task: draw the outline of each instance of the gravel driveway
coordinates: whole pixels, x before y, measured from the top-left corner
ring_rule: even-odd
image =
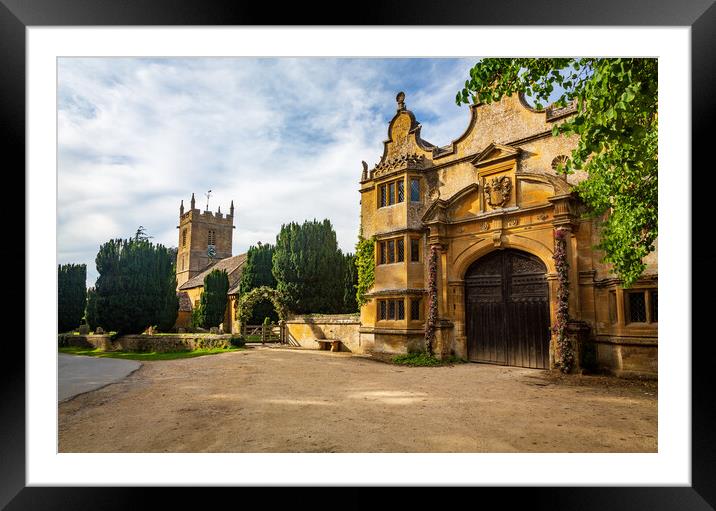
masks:
[[[349,354],[293,349],[257,348],[239,352],[170,361],[144,362],[141,368],[121,381],[59,405],[59,452],[657,452],[657,382],[628,381],[609,377],[559,376],[545,371],[469,363],[442,367],[401,367]]]

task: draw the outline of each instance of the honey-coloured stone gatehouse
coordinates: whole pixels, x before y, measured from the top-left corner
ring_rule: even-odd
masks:
[[[402,353],[425,349],[425,323],[428,310],[428,260],[431,250],[437,250],[438,317],[435,348],[439,356],[456,355],[472,361],[540,368],[553,368],[557,280],[554,258],[555,228],[568,231],[566,247],[569,266],[569,331],[579,339],[580,359],[619,374],[655,374],[657,370],[657,251],[648,256],[646,273],[629,289],[624,289],[594,246],[598,243],[598,219],[590,218],[573,192],[573,186],[587,176],[579,172],[566,177],[556,171],[577,144],[577,137],[552,136],[552,126],[575,113],[574,107],[534,109],[519,95],[503,98],[499,103],[471,105],[469,126],[461,136],[441,148],[422,139],[420,125],[399,93],[397,110],[389,125],[382,157],[372,169],[364,162],[360,183],[362,236],[375,239],[375,282],[361,311],[360,344],[363,351]]]

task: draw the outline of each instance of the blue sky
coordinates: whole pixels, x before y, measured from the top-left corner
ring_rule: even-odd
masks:
[[[457,138],[469,124],[468,108],[455,106],[454,99],[477,59],[189,58],[183,59],[59,58],[58,85],[58,263],[87,263],[89,285],[93,285],[97,276],[94,260],[100,244],[114,237],[129,237],[142,224],[155,242],[176,247],[179,202],[195,193],[198,207],[205,208],[204,193],[211,188],[210,210],[227,212],[232,198],[236,207],[233,253],[239,254],[258,242],[273,242],[283,222],[330,218],[342,250],[353,252],[359,228],[359,183],[363,159],[371,166],[379,160],[387,133],[387,124],[396,110],[395,95],[401,90],[406,93],[406,104],[422,125],[422,137],[439,146]]]

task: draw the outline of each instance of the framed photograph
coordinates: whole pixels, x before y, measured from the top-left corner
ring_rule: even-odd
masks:
[[[319,27],[295,6],[282,11],[217,3],[32,1],[0,0],[2,139],[26,174],[25,358],[8,352],[2,387],[3,436],[0,442],[0,503],[9,509],[87,507],[122,508],[146,486],[470,486],[544,509],[667,509],[714,509],[715,451],[709,335],[696,336],[692,323],[710,301],[692,293],[710,284],[709,274],[690,283],[698,263],[713,260],[691,252],[694,223],[706,217],[690,213],[692,205],[708,203],[706,184],[692,188],[692,168],[711,168],[706,157],[715,72],[711,36],[716,26],[716,8],[707,1],[658,6],[638,0],[579,6],[552,3],[459,5],[438,9],[428,4],[360,10],[350,26],[330,17]],[[95,280],[94,257],[68,246],[66,239],[95,239],[98,246],[119,231],[144,237],[146,217],[154,222],[145,234],[173,247],[181,324],[173,325],[175,333],[197,326],[191,312],[203,308],[205,277],[216,267],[227,272],[228,313],[211,334],[288,338],[298,347],[362,353],[361,341],[392,355],[427,336],[430,356],[492,363],[495,379],[513,366],[547,369],[566,363],[563,352],[529,332],[526,345],[487,346],[481,339],[491,335],[477,319],[503,309],[510,335],[529,327],[515,319],[529,316],[549,333],[559,319],[560,260],[547,245],[562,246],[575,261],[588,253],[589,238],[576,232],[565,178],[530,175],[529,157],[559,171],[569,152],[545,142],[571,106],[547,108],[523,94],[496,102],[517,113],[507,121],[531,123],[530,132],[484,133],[478,129],[489,107],[455,106],[476,62],[489,57],[582,57],[646,57],[658,61],[659,250],[661,300],[657,309],[656,277],[625,290],[604,280],[593,294],[596,321],[604,321],[603,336],[648,339],[619,347],[617,374],[652,370],[659,378],[616,398],[607,391],[594,400],[604,407],[588,417],[579,391],[555,404],[574,436],[555,434],[537,446],[534,436],[506,447],[495,439],[468,440],[439,430],[441,421],[409,423],[410,414],[399,413],[407,435],[431,436],[434,450],[409,449],[407,441],[378,446],[379,417],[351,432],[350,414],[340,417],[344,446],[309,440],[307,422],[330,418],[314,411],[326,403],[267,393],[262,399],[300,409],[301,448],[255,438],[257,447],[176,446],[199,423],[178,416],[175,426],[152,422],[153,398],[145,396],[142,422],[166,429],[168,441],[159,448],[135,435],[112,435],[112,420],[82,422],[83,407],[58,412],[57,295],[57,265],[72,260],[87,263],[90,286]],[[373,305],[350,320],[286,319],[281,311],[286,296],[265,291],[249,300],[233,294],[250,247],[273,242],[284,223],[329,218],[342,253],[357,249],[358,233],[370,238],[378,284],[366,295]],[[360,371],[346,375],[357,383],[354,397],[384,407],[418,408],[431,391],[400,388],[400,376],[373,390]],[[394,285],[388,265],[420,265],[420,285]],[[263,326],[247,310],[262,299],[273,303],[278,330]],[[538,416],[546,409],[504,395],[503,407]],[[392,221],[404,204],[408,220],[419,213],[425,233]],[[496,278],[492,267],[501,267],[503,301],[483,299]],[[100,99],[115,117],[85,129]],[[335,333],[352,321],[361,332],[355,345]],[[615,421],[637,421],[640,427],[619,438]],[[187,389],[171,407],[192,410],[192,391]],[[486,239],[486,245],[460,243],[467,234]],[[352,489],[355,501],[369,505],[369,494]],[[549,188],[550,209],[540,209],[543,188]],[[571,278],[584,289],[590,276],[580,272]],[[264,418],[265,404],[241,412]],[[459,399],[445,391],[445,414]],[[96,377],[99,382],[115,369],[109,363]],[[459,223],[465,210],[481,221]],[[113,87],[131,73],[132,87]],[[218,416],[206,423],[218,428],[227,421]],[[226,82],[236,89],[229,107]],[[482,295],[473,303],[459,293]],[[275,434],[283,443],[300,437]],[[443,386],[463,384],[445,377]],[[549,239],[537,234],[543,222]]]

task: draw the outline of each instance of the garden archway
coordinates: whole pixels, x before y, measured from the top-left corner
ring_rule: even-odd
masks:
[[[286,305],[286,301],[282,293],[272,288],[265,286],[261,286],[250,291],[242,296],[236,303],[236,307],[235,318],[240,324],[245,325],[251,317],[255,305],[261,301],[266,300],[271,302],[277,314],[280,321],[285,321],[287,317],[288,311]]]

